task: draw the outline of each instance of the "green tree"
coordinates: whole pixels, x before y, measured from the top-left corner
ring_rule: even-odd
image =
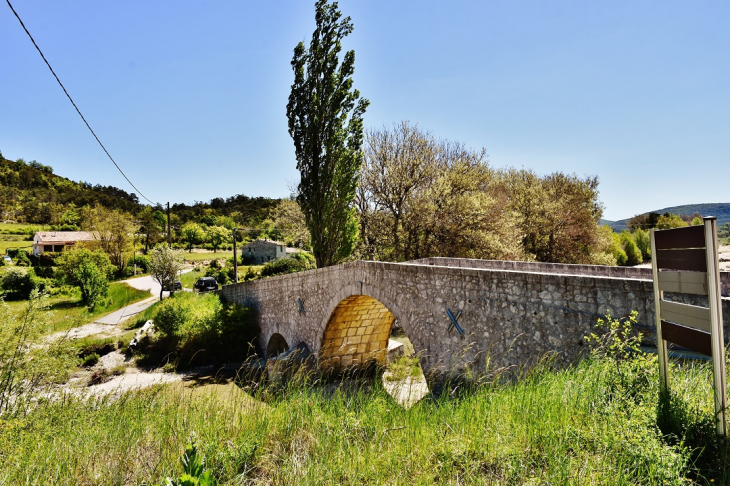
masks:
[[[633,238],[631,233],[628,231],[623,231],[620,235],[621,244],[627,256],[627,260],[626,264],[630,266],[634,266],[643,263],[643,256],[642,252],[636,244]]]
[[[149,256],[149,272],[156,281],[161,285],[160,296],[160,300],[162,300],[162,288],[167,288],[174,289],[173,285],[179,272],[183,269],[182,255],[180,251],[174,250],[165,245],[160,245],[151,252]]]
[[[612,233],[612,243],[609,248],[609,252],[611,252],[615,258],[617,264],[621,266],[626,266],[628,259],[628,257],[621,243],[621,239],[619,235],[615,233]]]
[[[730,222],[728,222],[718,227],[718,237],[721,238],[730,238]]]
[[[637,246],[642,253],[643,261],[647,261],[651,259],[651,248],[650,235],[649,231],[646,231],[639,228],[633,234],[633,238]]]
[[[65,283],[71,285],[79,285],[75,279],[74,272],[84,261],[92,261],[107,279],[113,276],[117,269],[110,261],[108,255],[99,249],[94,251],[84,248],[80,248],[69,251],[63,252],[56,261],[60,283]]]
[[[150,247],[154,247],[158,242],[162,241],[163,228],[165,227],[164,216],[162,225],[159,218],[163,214],[159,211],[154,211],[152,207],[147,206],[138,214],[139,226],[140,224],[139,231],[145,235],[145,253],[148,253]]]
[[[75,204],[71,203],[66,206],[66,209],[60,219],[61,224],[69,229],[73,228],[78,229],[79,225],[81,221],[81,216],[77,210]]]
[[[656,228],[660,230],[684,227],[688,226],[688,223],[683,220],[680,216],[672,213],[666,213],[658,217],[656,225]]]
[[[703,221],[701,217],[694,217],[689,225],[694,226],[702,225],[703,223]]]
[[[271,213],[273,227],[278,229],[281,234],[282,239],[289,245],[304,248],[309,248],[310,239],[310,235],[306,225],[305,219],[300,207],[296,201],[292,199],[283,199],[276,208],[273,209]]]
[[[207,235],[207,239],[210,244],[216,252],[219,247],[224,243],[231,240],[232,235],[231,231],[224,227],[220,226],[212,226],[208,228]]]
[[[108,290],[108,281],[102,270],[99,269],[93,261],[88,260],[81,262],[81,265],[74,270],[74,279],[77,281],[82,294],[82,301],[92,310],[101,300],[107,296]]]
[[[23,300],[28,299],[31,294],[39,285],[38,279],[33,269],[31,268],[11,267],[0,275],[0,290],[4,291],[0,296],[5,296],[11,300]]]
[[[303,212],[312,240],[312,246],[318,268],[333,265],[352,254],[357,237],[357,219],[353,202],[357,185],[358,172],[362,164],[363,115],[369,103],[353,86],[355,53],[351,50],[346,52],[340,65],[341,40],[353,31],[350,17],[343,18],[336,2],[330,4],[325,0],[318,0],[316,4],[316,26],[308,50],[301,41],[295,48],[291,63],[295,76],[287,107],[289,133],[293,139],[300,178],[297,200]]]
[[[82,295],[82,300],[89,308],[93,308],[102,298],[106,297],[108,289],[108,279],[114,274],[116,267],[112,265],[108,256],[101,250],[92,251],[82,248],[63,253],[57,261],[60,280],[65,283],[79,287]]]
[[[194,222],[188,222],[181,228],[181,232],[183,237],[187,243],[190,253],[192,250],[192,246],[199,243],[204,240],[205,235],[204,231],[200,225]]]
[[[111,262],[121,272],[126,261],[125,255],[133,252],[134,234],[137,228],[131,215],[119,209],[108,209],[96,204],[93,208],[87,207],[83,209],[84,219],[84,224],[88,230],[92,231],[97,245],[108,255]]]

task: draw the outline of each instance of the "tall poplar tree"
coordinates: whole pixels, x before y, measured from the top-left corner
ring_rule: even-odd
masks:
[[[295,77],[287,107],[290,134],[294,141],[297,164],[301,177],[298,189],[297,200],[304,214],[318,268],[338,263],[351,254],[355,245],[358,229],[356,210],[353,203],[362,161],[363,124],[362,117],[369,103],[353,86],[355,52],[347,50],[340,62],[341,40],[354,30],[350,17],[343,18],[336,1],[330,4],[325,0],[318,0],[316,4],[316,26],[308,50],[301,41],[295,48],[291,63]]]

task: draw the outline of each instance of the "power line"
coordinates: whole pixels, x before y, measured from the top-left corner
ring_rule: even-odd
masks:
[[[6,1],[8,5],[44,61],[56,80],[79,115],[100,146],[114,165],[127,181],[137,192],[141,196],[151,204],[155,205],[160,203],[155,203],[145,196],[131,181],[122,170],[109,153],[84,117],[75,103],[46,58],[32,36],[15,10],[9,0]]]

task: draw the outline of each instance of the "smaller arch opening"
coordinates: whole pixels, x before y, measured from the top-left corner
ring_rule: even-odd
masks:
[[[274,333],[271,337],[268,344],[266,354],[266,358],[269,359],[273,358],[289,350],[289,346],[285,339],[282,335],[278,333]]]

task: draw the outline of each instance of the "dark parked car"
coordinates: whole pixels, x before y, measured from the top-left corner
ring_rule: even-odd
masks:
[[[214,277],[200,277],[194,285],[194,290],[196,291],[203,292],[207,291],[218,290],[218,284]]]
[[[182,283],[178,280],[173,283],[172,288],[173,291],[181,291],[183,288]],[[169,284],[166,283],[161,290],[165,291],[169,291],[171,290]]]

